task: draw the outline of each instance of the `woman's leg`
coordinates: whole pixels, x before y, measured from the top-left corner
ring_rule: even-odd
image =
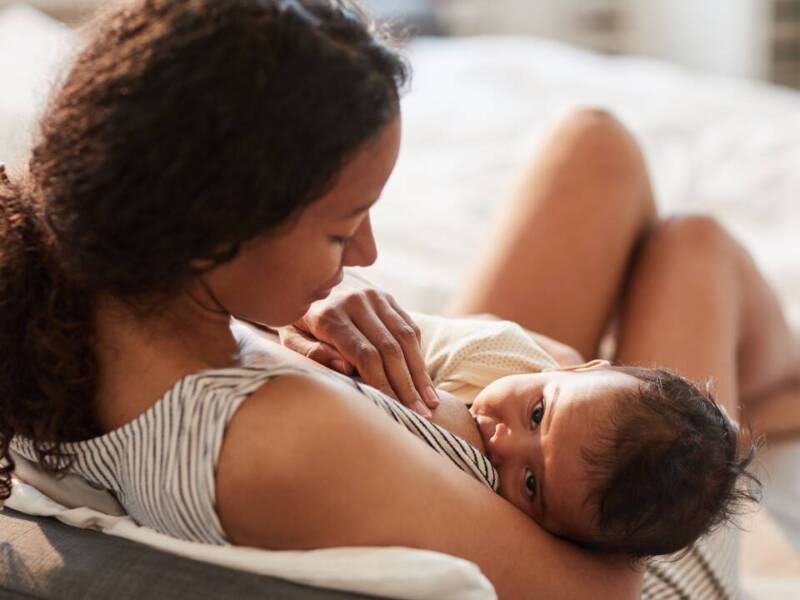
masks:
[[[771,441],[778,441],[784,438],[797,439],[800,435],[800,383],[795,381],[761,397],[755,402],[743,401],[743,412],[747,421],[757,433],[763,434]]]
[[[616,361],[621,364],[670,367],[697,382],[713,377],[716,399],[737,419],[741,408],[748,419],[756,408],[769,402],[773,390],[779,389],[800,374],[797,342],[784,317],[778,300],[746,251],[711,218],[694,216],[672,218],[660,223],[644,242],[633,266],[621,310]],[[800,398],[785,407],[782,424],[792,424],[800,433]],[[776,424],[757,422],[752,424],[758,433]]]
[[[774,295],[744,250],[710,219],[699,217],[673,218],[656,227],[644,243],[632,269],[621,311],[617,361],[624,364],[668,366],[699,382],[713,376],[715,396],[733,418],[739,418],[770,441],[782,434],[800,434],[800,395],[782,397],[777,404],[771,390],[799,374],[797,343],[787,326]],[[797,446],[770,444],[759,460],[759,473],[767,473],[764,501],[796,547],[800,547],[800,520],[795,509],[800,499],[796,468]],[[704,559],[712,568],[702,570],[732,589],[737,589],[736,550],[738,532],[730,526],[700,540],[688,555],[676,562],[650,565],[645,587],[655,584],[654,572],[665,572],[686,587],[689,598],[699,569],[695,557]],[[773,411],[768,419],[762,418],[765,409]]]
[[[505,207],[466,286],[443,312],[453,316],[489,312],[573,346],[586,358],[596,357],[598,345],[618,300],[633,252],[638,242],[655,221],[656,211],[645,163],[635,140],[625,128],[609,114],[599,110],[583,109],[572,114],[560,124],[545,143],[536,159],[524,170],[516,192]]]

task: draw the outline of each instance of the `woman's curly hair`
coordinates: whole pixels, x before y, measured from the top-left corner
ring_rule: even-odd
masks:
[[[32,438],[40,463],[51,472],[62,473],[71,463],[59,443],[90,438],[101,433],[91,411],[98,368],[93,348],[93,301],[100,294],[110,295],[143,310],[176,293],[197,273],[231,259],[244,242],[284,226],[333,186],[343,163],[398,115],[400,95],[411,71],[387,30],[375,24],[355,0],[137,0],[96,19],[87,41],[44,112],[25,175],[15,182],[0,177],[0,329],[0,500],[9,497],[14,464],[8,447],[14,434]]]

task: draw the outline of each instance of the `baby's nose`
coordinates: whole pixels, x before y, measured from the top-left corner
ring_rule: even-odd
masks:
[[[489,440],[489,449],[491,456],[492,463],[496,466],[502,461],[507,460],[512,450],[511,430],[503,423],[498,423],[494,433]]]

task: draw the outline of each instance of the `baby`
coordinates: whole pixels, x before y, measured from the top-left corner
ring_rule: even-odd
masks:
[[[482,319],[451,319],[411,313],[420,328],[423,356],[435,386],[455,396],[464,404],[442,401],[432,420],[467,440],[485,453],[497,470],[500,478],[499,493],[549,531],[591,549],[626,554],[637,559],[672,553],[686,547],[713,527],[729,519],[737,503],[753,496],[736,485],[740,476],[756,481],[746,470],[753,451],[742,454],[738,427],[711,398],[681,376],[667,370],[611,366],[606,360],[563,368],[534,340],[538,337],[512,322]],[[466,404],[473,419],[458,418]]]

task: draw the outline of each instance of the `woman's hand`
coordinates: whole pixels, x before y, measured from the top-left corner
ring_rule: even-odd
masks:
[[[313,303],[305,315],[291,326],[278,329],[281,343],[295,351],[333,369],[348,375],[355,370],[364,382],[397,399],[405,405],[425,416],[432,416],[428,408],[436,408],[438,400],[431,381],[426,371],[420,348],[420,330],[412,319],[397,303],[392,296],[373,287],[364,287],[360,289],[335,289],[327,298]]]

